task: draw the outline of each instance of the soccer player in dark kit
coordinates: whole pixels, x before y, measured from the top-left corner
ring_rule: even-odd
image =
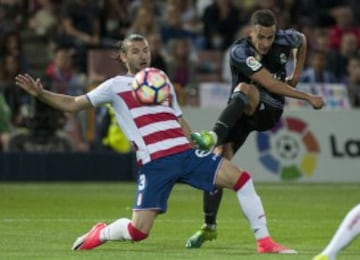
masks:
[[[251,31],[249,37],[236,41],[230,51],[230,65],[232,76],[232,89],[227,105],[220,115],[212,130],[193,133],[191,137],[200,149],[207,150],[214,149],[215,153],[220,154],[228,159],[232,158],[252,131],[265,131],[271,129],[279,120],[283,112],[285,101],[285,97],[289,97],[304,100],[310,103],[314,109],[320,109],[325,105],[321,96],[314,95],[294,89],[299,79],[304,65],[306,54],[306,39],[303,34],[293,29],[282,30],[276,29],[276,19],[272,11],[264,9],[254,12],[251,17]],[[186,243],[186,248],[199,248],[206,241],[216,239],[217,235],[216,226],[216,218],[222,195],[222,190],[218,189],[214,194],[204,192],[204,224]],[[266,232],[259,232],[256,227],[251,224],[256,222],[254,214],[254,220],[248,220],[256,238],[258,253],[282,253],[277,248],[265,246],[270,238]],[[292,53],[294,60],[293,73],[287,77],[285,65]]]

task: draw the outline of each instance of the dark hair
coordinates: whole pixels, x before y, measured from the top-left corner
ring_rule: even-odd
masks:
[[[18,46],[18,51],[22,53],[23,51],[23,42],[20,33],[16,31],[8,31],[2,36],[0,50],[1,48],[0,52],[3,56],[4,55],[8,52],[8,43],[10,38],[13,37],[16,39]]]
[[[146,41],[146,39],[143,35],[139,34],[131,34],[127,36],[126,36],[124,40],[118,43],[119,47],[121,52],[125,53],[127,52],[128,44],[131,42],[142,41]]]
[[[268,27],[275,25],[276,25],[276,18],[274,14],[271,10],[267,9],[262,9],[254,12],[251,17],[251,24],[252,26],[257,25]]]

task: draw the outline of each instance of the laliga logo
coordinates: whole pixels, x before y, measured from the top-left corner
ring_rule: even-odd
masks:
[[[285,117],[280,120],[275,127],[274,127],[269,131],[258,133],[256,139],[258,149],[260,154],[259,159],[264,167],[274,174],[279,175],[282,180],[291,180],[306,176],[312,176],[317,164],[317,155],[320,150],[317,140],[309,129],[307,123],[297,118],[291,117]]]

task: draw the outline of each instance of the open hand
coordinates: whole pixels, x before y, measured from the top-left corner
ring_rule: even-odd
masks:
[[[28,74],[18,74],[15,78],[16,84],[26,91],[28,93],[33,96],[37,97],[38,96],[42,93],[43,89],[43,86],[39,78],[35,80],[34,79],[33,77]]]

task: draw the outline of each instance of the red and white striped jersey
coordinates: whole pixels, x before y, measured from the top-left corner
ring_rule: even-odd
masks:
[[[187,150],[192,147],[185,136],[176,118],[182,116],[182,111],[177,101],[175,91],[171,84],[171,91],[170,100],[165,101],[162,105],[146,106],[142,105],[134,98],[131,85],[132,81],[132,76],[117,76],[107,80],[91,91],[87,93],[87,97],[93,106],[98,106],[102,104],[109,103],[113,106],[117,120],[123,131],[129,140],[132,141],[136,149],[136,156],[139,164],[144,164],[152,160]]]

